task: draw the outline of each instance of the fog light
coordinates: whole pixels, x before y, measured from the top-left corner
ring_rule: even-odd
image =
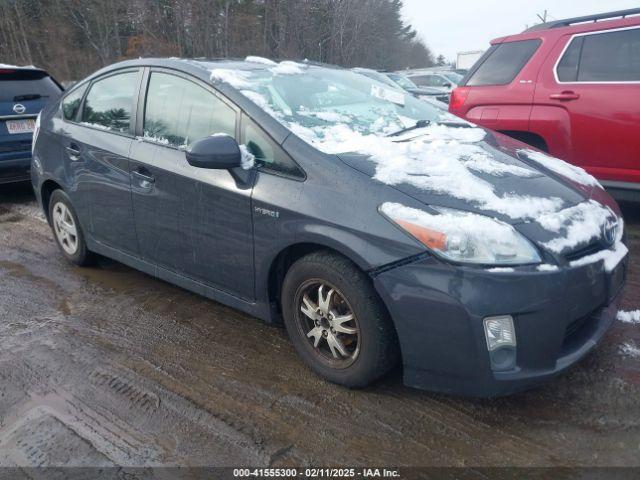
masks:
[[[512,317],[508,315],[504,316],[488,317],[484,319],[484,327],[488,350],[493,351],[501,347],[516,347],[516,339],[514,326]]]
[[[515,368],[516,364],[516,340],[514,324],[511,316],[506,315],[504,316],[488,317],[484,319],[484,323],[485,335],[489,352],[492,371],[506,371]]]

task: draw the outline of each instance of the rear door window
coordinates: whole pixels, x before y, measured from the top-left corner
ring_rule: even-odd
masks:
[[[0,69],[0,102],[18,102],[28,100],[34,100],[40,98],[55,98],[60,95],[61,89],[52,79],[47,73],[39,70],[23,69],[3,69]]]
[[[185,148],[195,141],[216,133],[225,133],[235,138],[236,111],[209,91],[193,82],[175,75],[158,72],[152,72],[147,92],[144,120],[144,137],[149,140],[179,148]]]
[[[585,36],[580,61],[577,80],[581,82],[617,82],[640,81],[640,29],[625,30],[594,34]]]
[[[86,97],[82,114],[82,122],[91,126],[119,133],[129,133],[134,100],[138,86],[138,71],[132,71],[111,76],[96,81],[91,87]]]
[[[569,46],[568,46],[557,67],[557,77],[560,82],[572,82],[577,80],[578,68],[584,37],[577,37],[572,40]]]
[[[484,60],[468,77],[465,84],[469,86],[504,85],[511,83],[526,64],[541,44],[541,40],[537,39],[510,42],[494,45],[487,53]]]

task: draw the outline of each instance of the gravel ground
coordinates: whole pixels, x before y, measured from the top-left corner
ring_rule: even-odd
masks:
[[[534,391],[495,400],[461,399],[404,388],[398,371],[366,390],[353,391],[323,382],[300,363],[282,328],[268,326],[251,317],[106,259],[94,268],[77,268],[64,262],[28,188],[2,186],[0,192],[0,466],[74,465],[78,466],[147,465],[285,466],[290,465],[571,466],[640,466],[640,358],[633,346],[640,347],[640,325],[617,322],[601,346],[568,374]],[[632,260],[623,306],[626,310],[640,308],[640,207],[625,206]]]

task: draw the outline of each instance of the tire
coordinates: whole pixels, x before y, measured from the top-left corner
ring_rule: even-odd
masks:
[[[395,330],[385,308],[366,275],[347,259],[331,252],[321,251],[309,254],[295,262],[288,270],[283,283],[282,294],[282,309],[286,328],[296,350],[305,363],[319,375],[332,382],[352,388],[360,388],[368,385],[385,374],[398,363],[399,351]],[[342,350],[336,344],[335,339],[339,340]],[[353,320],[344,320],[352,314]],[[330,308],[321,309],[329,304]]]
[[[49,221],[54,237],[54,239],[59,249],[65,258],[72,263],[79,266],[85,266],[93,264],[95,260],[95,255],[88,250],[85,239],[77,215],[69,197],[63,191],[58,189],[53,192],[50,198],[49,205]]]

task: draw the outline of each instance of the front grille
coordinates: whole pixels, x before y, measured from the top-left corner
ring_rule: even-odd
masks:
[[[571,262],[590,255],[597,253],[603,249],[602,243],[596,241],[572,251],[564,255],[567,261]]]
[[[0,142],[0,153],[7,153],[19,151],[26,151],[31,149],[31,140],[21,140],[23,141]]]

